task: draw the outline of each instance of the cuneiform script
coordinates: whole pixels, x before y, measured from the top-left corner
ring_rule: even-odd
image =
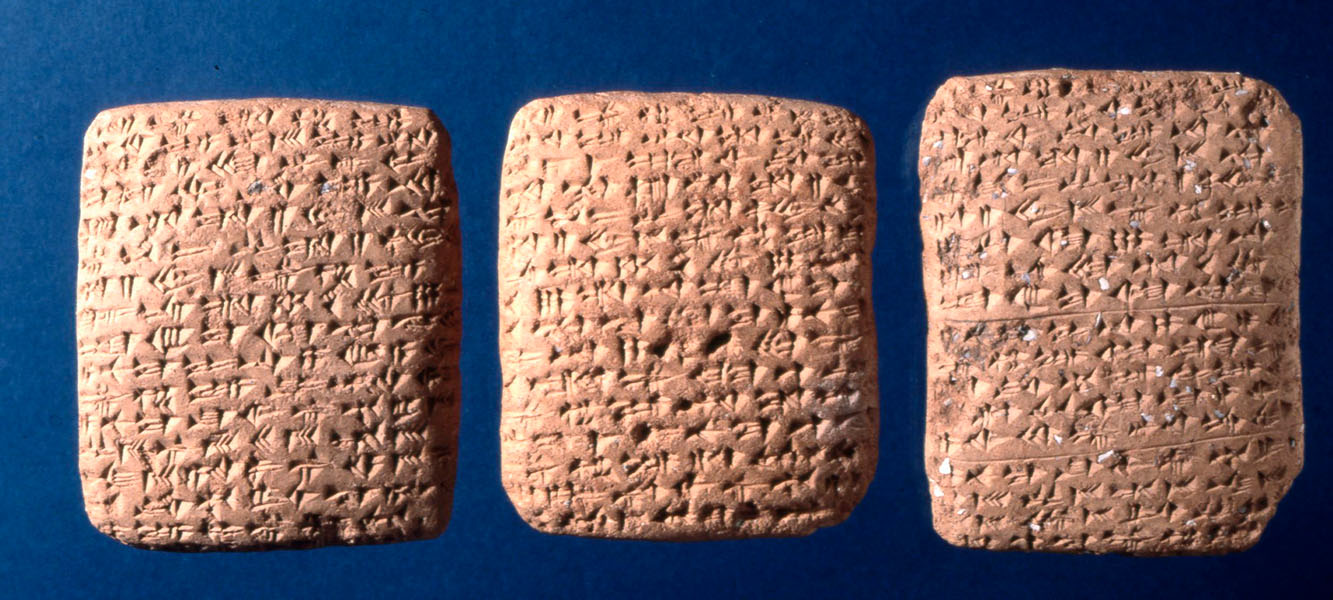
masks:
[[[540,531],[620,538],[698,539],[805,534],[845,519],[874,475],[877,423],[876,361],[869,281],[874,219],[873,147],[865,124],[845,110],[814,103],[737,95],[613,93],[538,100],[518,111],[505,155],[500,211],[499,274],[503,404],[501,423],[503,483],[521,516]]]
[[[950,79],[925,111],[920,150],[924,276],[929,314],[926,461],[936,531],[953,544],[982,548],[1147,554],[1214,553],[1244,549],[1254,544],[1302,465],[1303,443],[1297,308],[1302,167],[1300,125],[1278,92],[1261,82],[1234,74],[1047,71]]]
[[[88,516],[100,531],[131,545],[182,550],[241,549],[386,542],[433,536],[445,527],[451,498],[458,407],[459,257],[456,199],[446,131],[428,110],[372,104],[268,99],[137,105],[101,112],[87,132],[82,176],[77,309],[80,467]]]

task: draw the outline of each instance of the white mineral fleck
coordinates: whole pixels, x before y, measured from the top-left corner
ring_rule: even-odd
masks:
[[[1042,526],[1035,522],[1029,523],[1029,527],[1032,531],[1037,532],[1041,532]]]
[[[946,457],[941,462],[938,467],[938,471],[942,474],[947,475],[951,474],[952,470],[950,462],[950,459]]]
[[[1109,459],[1115,458],[1117,454],[1115,450],[1111,450],[1100,454],[1097,458],[1097,462],[1101,463]]]
[[[1013,175],[1018,173],[1018,169],[1011,167],[1006,170],[1007,174],[1012,175]]]
[[[1194,193],[1199,194],[1201,194],[1203,190],[1202,191],[1202,186],[1198,184],[1194,184]]]
[[[929,165],[930,162],[932,157],[927,156],[922,159],[922,164],[925,165]]]
[[[938,484],[932,485],[932,492],[935,497],[943,497],[945,492],[940,488]]]
[[[943,141],[941,140],[937,140],[932,144],[932,148],[934,149],[938,149],[942,147],[943,145]]]
[[[1123,115],[1127,115],[1131,113],[1131,108],[1127,106],[1124,106],[1119,109],[1119,114]]]
[[[1038,336],[1037,331],[1029,329],[1022,339],[1025,341],[1034,341]]]
[[[1101,290],[1104,291],[1108,290],[1110,286],[1108,281],[1104,276],[1098,279],[1098,284]]]

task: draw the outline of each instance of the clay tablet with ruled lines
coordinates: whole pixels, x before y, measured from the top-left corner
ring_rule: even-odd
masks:
[[[88,517],[99,530],[129,545],[176,550],[228,550],[390,542],[431,537],[444,530],[451,502],[458,406],[459,272],[458,224],[447,133],[429,110],[364,103],[263,99],[152,104],[112,109],[99,114],[87,132],[81,193],[77,311],[80,468]]]
[[[953,544],[978,548],[1138,554],[1218,553],[1245,549],[1255,543],[1302,465],[1303,441],[1297,307],[1302,167],[1300,123],[1272,86],[1240,75],[1185,72],[1087,72],[1055,70],[950,79],[925,111],[920,153],[925,288],[929,314],[926,461],[936,531]]]
[[[875,198],[872,141],[863,121],[843,109],[809,102],[740,95],[609,93],[534,100],[515,116],[505,156],[500,208],[499,275],[503,403],[501,422],[503,484],[522,518],[541,531],[599,537],[678,540],[803,535],[846,518],[874,476],[877,424],[876,358],[870,287]]]

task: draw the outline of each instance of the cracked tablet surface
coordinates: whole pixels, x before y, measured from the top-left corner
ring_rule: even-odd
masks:
[[[1268,84],[1235,74],[1055,70],[950,79],[926,109],[920,152],[924,278],[929,315],[926,462],[935,528],[950,543],[980,548],[1147,554],[1214,553],[1241,550],[1254,544],[1302,465],[1304,451],[1297,308],[1302,166],[1300,124],[1280,95]]]
[[[129,545],[176,550],[251,549],[388,542],[435,536],[446,526],[452,493],[458,408],[459,272],[458,223],[447,132],[428,110],[364,103],[263,99],[150,104],[107,110],[94,120],[86,135],[81,195],[77,308],[79,462],[88,517],[99,530]]]
[[[522,518],[541,531],[600,537],[682,540],[801,535],[845,519],[874,475],[877,427],[876,361],[870,287],[875,197],[872,141],[861,119],[839,108],[794,100],[737,95],[608,93],[535,100],[519,111],[510,130],[501,189],[499,249],[500,341],[504,388],[501,427],[503,484]]]

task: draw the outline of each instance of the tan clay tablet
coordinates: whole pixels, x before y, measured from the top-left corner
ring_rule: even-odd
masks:
[[[426,109],[360,103],[262,99],[130,106],[101,112],[87,132],[81,195],[77,313],[80,467],[88,516],[100,531],[130,545],[177,550],[216,550],[391,542],[436,536],[446,525],[451,501],[458,408],[459,254],[456,199],[446,130]]]
[[[1254,544],[1302,465],[1303,439],[1297,309],[1302,167],[1300,124],[1279,94],[1265,83],[1234,74],[1175,72],[1151,73],[1055,70],[952,79],[941,87],[925,113],[920,152],[924,277],[929,314],[926,460],[935,528],[950,543],[978,548],[1146,554],[1219,553],[1244,549]]]
[[[870,287],[875,201],[873,144],[863,121],[843,109],[809,102],[740,95],[608,93],[535,100],[520,110],[513,122],[504,162],[499,233],[500,345],[503,371],[502,482],[522,518],[544,532],[604,537],[676,540],[803,535],[845,519],[867,489],[876,463],[877,405],[876,358]]]

